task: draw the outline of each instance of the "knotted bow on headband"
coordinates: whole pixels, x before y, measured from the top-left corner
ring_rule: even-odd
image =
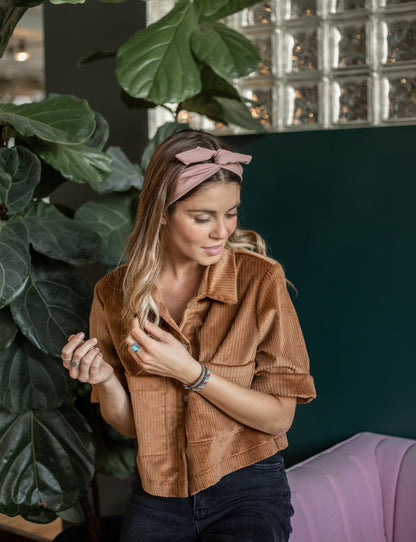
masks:
[[[170,203],[171,204],[177,201],[187,193],[223,168],[235,173],[242,180],[243,169],[240,163],[248,164],[251,160],[252,156],[232,152],[224,149],[215,150],[199,147],[175,155],[175,157],[187,166],[183,171],[179,177],[175,193]],[[214,162],[199,163],[213,158]]]

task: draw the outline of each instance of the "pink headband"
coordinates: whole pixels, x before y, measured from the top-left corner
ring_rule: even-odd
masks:
[[[195,148],[175,155],[175,157],[187,166],[192,165],[185,168],[179,177],[175,193],[170,203],[171,204],[177,201],[187,193],[223,168],[235,173],[242,180],[243,169],[240,162],[247,164],[251,161],[252,156],[232,152],[224,149],[215,150],[199,147]],[[215,162],[203,163],[199,163],[213,158]]]

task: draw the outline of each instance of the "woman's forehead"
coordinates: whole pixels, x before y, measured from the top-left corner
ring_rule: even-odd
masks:
[[[209,182],[207,183],[202,183],[201,189],[181,202],[186,208],[190,209],[195,207],[200,208],[209,205],[220,205],[224,204],[226,206],[231,204],[231,206],[239,204],[240,198],[241,187],[239,183],[232,182],[228,183],[218,182]]]

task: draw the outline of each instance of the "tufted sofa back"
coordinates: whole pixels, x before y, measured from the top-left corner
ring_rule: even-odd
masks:
[[[365,432],[356,435],[288,469],[287,474],[292,490],[292,502],[296,512],[292,520],[293,532],[289,542],[416,542],[416,441],[408,439]]]

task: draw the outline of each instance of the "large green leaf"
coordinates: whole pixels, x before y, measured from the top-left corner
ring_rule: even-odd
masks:
[[[179,102],[199,92],[201,87],[199,72],[197,65],[190,49],[190,36],[197,27],[197,10],[193,2],[186,0],[179,0],[171,11],[165,16],[145,29],[141,30],[131,37],[118,51],[118,67],[116,72],[119,83],[132,97],[148,99],[158,104],[173,102]]]
[[[117,50],[106,50],[94,49],[93,51],[79,59],[78,63],[78,67],[84,66],[95,61],[102,60],[115,57],[117,54]],[[121,0],[124,1],[126,0]]]
[[[112,170],[109,176],[99,187],[99,193],[105,193],[113,191],[125,191],[131,188],[139,190],[142,188],[143,176],[138,165],[131,163],[130,161],[123,151],[118,147],[110,147],[107,149],[107,153],[112,159]]]
[[[216,101],[215,97],[226,97],[231,99],[240,100],[240,97],[236,89],[226,80],[219,76],[209,66],[203,66],[201,71],[202,91],[197,95],[181,103],[182,109],[204,115],[217,122],[226,123],[224,108]]]
[[[18,329],[12,317],[9,307],[5,307],[0,310],[0,351],[5,349],[9,347],[12,343],[17,333]]]
[[[255,45],[249,40],[239,33],[223,24],[214,22],[205,22],[200,25],[199,29],[192,34],[191,39],[192,50],[197,58],[204,63],[210,66],[216,73],[225,78],[233,78],[245,76],[254,71],[260,62],[261,58],[259,51]]]
[[[136,456],[137,454],[135,441],[117,432],[114,428],[103,421],[104,426],[102,430],[101,434],[94,433],[97,441],[97,453],[96,468],[98,472],[122,479],[127,478],[134,473],[136,465]]]
[[[13,414],[6,410],[0,410],[0,487],[0,512],[12,516],[20,514],[24,517],[37,517],[37,521],[50,521],[51,514],[38,514],[44,510],[48,512],[55,512],[69,508],[79,501],[86,493],[94,472],[94,443],[90,427],[73,405],[67,405],[57,410],[30,410],[20,414]]]
[[[235,13],[247,7],[253,6],[259,2],[259,0],[197,0],[197,4],[200,9],[200,15],[202,19],[217,20],[226,17],[231,14]]]
[[[221,77],[217,74],[208,66],[203,66],[201,72],[202,89],[202,93],[214,96],[219,96],[226,97],[239,100],[240,96],[236,88],[235,88],[225,79]]]
[[[267,130],[258,119],[253,118],[249,109],[243,102],[222,97],[216,97],[215,100],[220,104],[224,111],[224,117],[227,124],[234,124],[259,133],[265,133]]]
[[[54,205],[45,203],[41,201],[37,201],[30,204],[26,209],[24,214],[25,222],[28,228],[30,242],[37,251],[52,258],[60,260],[76,265],[84,264],[95,261],[100,258],[101,250],[101,242],[99,236],[95,233],[86,229],[85,227],[60,213]]]
[[[68,3],[71,4],[81,4],[85,3],[86,0],[50,0],[51,3],[56,5]]]
[[[97,450],[96,461],[96,468],[97,472],[119,478],[126,478],[134,473],[136,461],[136,442],[135,440],[121,434],[111,426],[102,418],[98,404],[90,402],[90,396],[77,400],[77,407],[80,411],[90,422],[95,438]]]
[[[133,191],[104,195],[93,201],[88,202],[78,209],[75,215],[75,220],[89,229],[96,232],[101,237],[103,248],[103,255],[101,262],[110,267],[116,267],[121,261],[125,239],[132,229],[133,223],[133,203],[137,196],[137,192]]]
[[[26,11],[27,7],[15,7],[7,3],[5,4],[0,4],[0,58],[2,57],[15,28],[19,21]]]
[[[0,404],[9,411],[17,413],[32,409],[53,409],[58,408],[71,401],[72,399],[74,385],[67,372],[63,367],[61,362],[42,353],[19,333],[12,345],[8,348],[0,352]]]
[[[43,161],[41,162],[42,170],[41,175],[41,179],[40,183],[36,187],[34,193],[34,197],[39,199],[47,197],[56,189],[62,184],[66,182],[66,180],[58,171],[47,164],[47,163]]]
[[[146,170],[151,157],[156,149],[160,143],[170,135],[185,130],[190,129],[190,126],[188,124],[175,122],[167,122],[161,126],[157,129],[156,133],[151,140],[149,140],[142,154],[141,168],[144,172]]]
[[[32,258],[32,268],[26,287],[20,296],[11,303],[11,309],[15,321],[24,335],[36,346],[44,352],[56,357],[60,356],[61,350],[69,335],[81,331],[88,333],[88,319],[92,298],[92,287],[80,273],[66,265],[35,254]]]
[[[78,525],[85,522],[85,516],[80,505],[76,505],[72,507],[63,511],[58,512],[56,515],[64,521],[69,523],[73,525]]]
[[[33,7],[34,7],[43,3],[43,0],[0,0],[0,8],[21,7],[22,7],[26,9]]]
[[[195,112],[201,115],[205,115],[210,119],[214,121],[226,124],[225,115],[223,108],[220,105],[215,99],[215,98],[208,94],[202,93],[185,101],[181,104],[183,109],[187,111]]]
[[[41,165],[39,159],[29,150],[23,147],[16,147],[14,148],[0,148],[0,202],[4,202],[6,206],[8,214],[15,214],[22,210],[29,203],[33,196],[34,189],[40,180],[41,170]]]
[[[26,520],[35,523],[46,524],[58,518],[57,513],[56,513],[41,506],[29,509],[27,512],[22,513],[22,517]]]
[[[128,94],[122,88],[121,93],[121,99],[126,106],[130,109],[151,109],[156,107],[159,105],[151,101],[133,97]]]
[[[89,183],[96,191],[100,184],[104,181],[111,171],[111,157],[100,151],[86,144],[72,145],[57,144],[45,142],[35,138],[31,138],[27,140],[31,148],[47,163],[55,169],[60,172],[65,179],[78,183]]]
[[[0,225],[0,308],[8,304],[20,294],[28,280],[30,263],[29,243],[28,232],[23,220],[20,216],[16,216]]]
[[[35,136],[45,141],[68,144],[76,144],[84,142],[92,135],[95,127],[95,120],[94,113],[89,107],[87,102],[70,95],[60,95],[52,94],[42,101],[18,105],[0,103],[0,122],[9,124],[21,135],[27,137]]]
[[[95,129],[92,135],[89,139],[85,141],[85,144],[102,151],[104,147],[107,142],[109,135],[109,125],[104,116],[96,111],[94,111],[95,119]]]

